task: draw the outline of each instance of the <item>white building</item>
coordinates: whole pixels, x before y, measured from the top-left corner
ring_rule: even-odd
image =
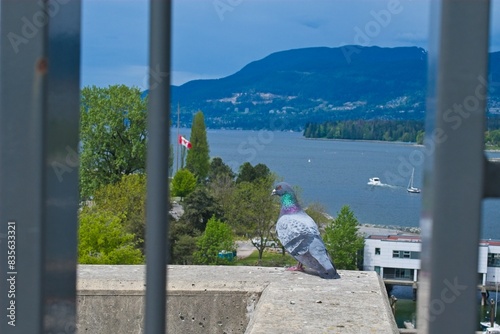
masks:
[[[363,266],[363,270],[370,271],[376,271],[383,279],[395,279],[411,281],[417,281],[420,268],[421,236],[389,235],[371,235],[365,239]],[[486,285],[495,284],[495,282],[500,282],[500,241],[482,240],[479,244],[478,279],[478,284]],[[459,259],[455,259],[459,264]]]

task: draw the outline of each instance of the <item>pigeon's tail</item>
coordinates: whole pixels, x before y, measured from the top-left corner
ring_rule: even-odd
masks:
[[[309,252],[305,253],[306,254],[295,256],[295,257],[299,262],[303,264],[317,272],[321,278],[328,279],[337,279],[341,277],[337,272],[333,264],[329,258],[326,252],[321,256],[319,260],[315,257]]]
[[[311,243],[308,251],[303,254],[298,255],[294,256],[297,260],[318,273],[321,278],[328,279],[337,279],[341,277],[337,272],[333,263],[329,255],[324,246],[324,244],[321,239],[315,238]]]

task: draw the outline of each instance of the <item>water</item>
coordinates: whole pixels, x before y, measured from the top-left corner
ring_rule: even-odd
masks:
[[[399,299],[396,303],[396,311],[395,318],[398,328],[404,328],[404,321],[411,321],[415,326],[417,317],[416,310],[417,306],[417,302],[412,300],[413,294],[411,286],[395,286],[391,292],[394,295]],[[490,305],[479,306],[478,311],[478,317],[479,321],[489,321]],[[489,299],[496,299],[500,304],[500,299],[496,298],[496,293],[490,291]],[[478,290],[477,297],[477,305],[480,305],[481,299],[481,295]],[[499,304],[497,307],[497,315],[496,319],[499,319],[500,309]],[[481,327],[478,322],[477,331],[481,330]]]
[[[360,223],[415,227],[419,226],[422,194],[409,194],[406,189],[413,167],[415,168],[414,186],[422,188],[423,157],[427,154],[422,146],[402,143],[350,141],[305,139],[301,133],[285,132],[230,130],[207,130],[207,135],[211,157],[219,157],[236,171],[245,162],[265,164],[283,180],[302,189],[300,196],[305,205],[316,201],[324,206],[328,214],[335,216],[343,205],[349,205]],[[496,200],[487,200],[484,204],[482,224],[482,238],[500,239],[500,224],[496,223],[500,216],[500,202]],[[385,186],[367,186],[368,179],[375,176],[379,177]],[[180,133],[189,139],[190,129],[181,129]],[[172,128],[172,142],[177,143],[176,136],[177,130]],[[500,158],[500,152],[487,153],[491,157]]]

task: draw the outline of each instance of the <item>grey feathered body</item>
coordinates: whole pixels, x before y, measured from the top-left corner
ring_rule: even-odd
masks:
[[[276,229],[279,240],[285,248],[297,261],[318,272],[322,278],[340,278],[336,270],[321,238],[319,230],[313,219],[306,213],[299,209],[299,211],[288,213],[282,213],[277,222]]]

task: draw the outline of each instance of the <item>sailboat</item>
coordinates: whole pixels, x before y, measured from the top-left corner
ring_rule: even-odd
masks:
[[[414,174],[414,168],[413,168],[411,177],[408,185],[407,190],[410,193],[420,193],[421,191],[420,189],[413,186]]]

